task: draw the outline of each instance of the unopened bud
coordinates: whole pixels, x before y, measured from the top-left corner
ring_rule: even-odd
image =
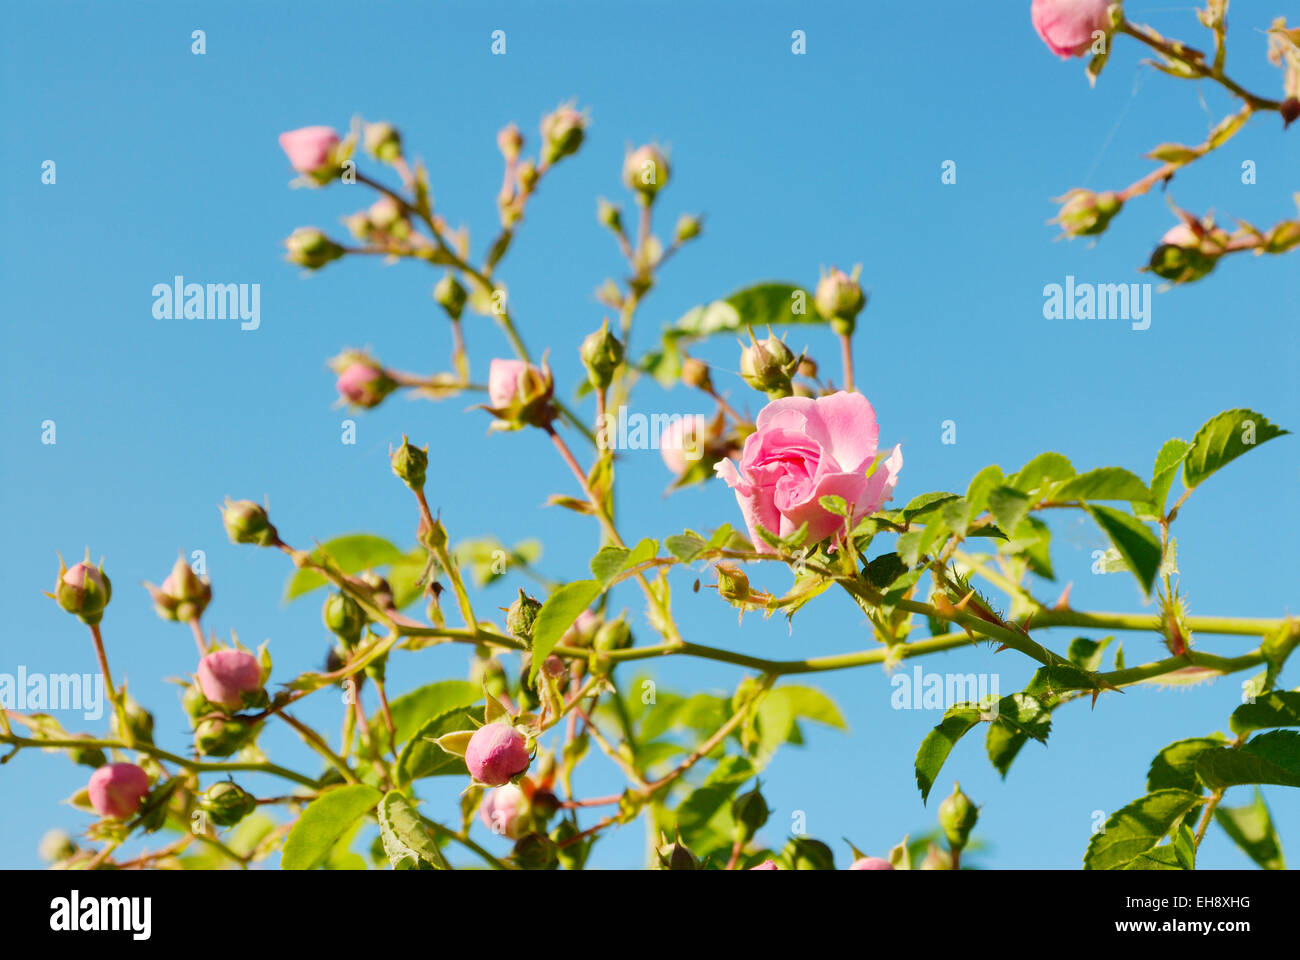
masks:
[[[614,375],[624,358],[624,348],[622,343],[610,333],[607,321],[600,329],[588,335],[583,341],[580,348],[580,355],[587,372],[590,383],[598,390],[606,389],[613,380]]]
[[[112,590],[110,580],[100,567],[91,566],[88,559],[66,569],[60,561],[60,571],[54,593],[55,599],[65,611],[75,614],[86,624],[95,625],[102,619],[103,613],[111,598]]]
[[[798,365],[798,359],[781,340],[773,336],[760,340],[754,340],[751,333],[751,344],[742,351],[740,370],[743,379],[753,388],[764,392],[774,399],[791,395],[792,390],[791,377]]]
[[[1080,188],[1071,191],[1062,198],[1064,202],[1054,222],[1058,223],[1065,234],[1070,237],[1099,235],[1107,229],[1111,220],[1122,210],[1124,200],[1112,190],[1099,193]]]
[[[232,501],[228,499],[222,509],[224,526],[232,543],[255,544],[261,546],[272,546],[278,544],[278,534],[275,527],[270,523],[266,510],[260,505],[250,500]]]
[[[255,725],[240,717],[209,717],[199,721],[195,730],[195,747],[198,754],[219,757],[227,757],[241,749],[248,741],[255,730]]]
[[[543,604],[520,589],[518,598],[512,603],[507,612],[506,622],[507,630],[514,636],[526,642],[531,641],[535,620]]]
[[[596,651],[604,653],[629,647],[632,641],[630,630],[626,622],[621,617],[615,620],[605,622],[597,629],[592,642],[593,647]]]
[[[71,857],[77,853],[78,847],[67,832],[59,829],[52,829],[43,835],[38,848],[38,852],[42,859],[50,863],[57,863]]]
[[[736,797],[732,802],[731,811],[736,824],[736,838],[743,844],[749,842],[760,828],[767,822],[770,812],[765,800],[758,788]]]
[[[660,869],[669,870],[698,870],[698,861],[692,852],[679,838],[671,842],[664,842],[658,847],[657,852]]]
[[[713,389],[711,379],[709,365],[693,357],[687,357],[683,360],[681,377],[682,381],[688,385],[708,392]]]
[[[284,241],[288,252],[287,259],[291,262],[312,270],[318,269],[326,264],[343,256],[345,250],[316,227],[299,227]]]
[[[413,491],[422,490],[425,484],[429,458],[427,450],[414,447],[409,443],[409,439],[404,436],[402,445],[390,456],[392,471]]]
[[[561,159],[577,152],[585,138],[586,117],[571,105],[564,105],[544,117],[541,124],[541,131],[543,142],[542,156],[544,165],[549,166]]]
[[[676,243],[685,243],[697,237],[701,231],[702,222],[699,217],[688,214],[682,214],[677,221],[674,237]]]
[[[602,197],[598,198],[597,217],[599,223],[616,233],[621,233],[623,228],[621,208]]]
[[[744,601],[750,595],[750,586],[747,576],[737,565],[729,563],[717,563],[715,567],[715,572],[718,578],[717,587],[720,595],[726,599],[736,601]]]
[[[497,145],[506,160],[511,162],[516,161],[524,143],[524,139],[517,125],[511,122],[497,133]]]
[[[111,726],[116,736],[137,743],[149,744],[153,743],[154,716],[131,697],[124,695],[125,699],[123,712],[128,730],[122,730],[116,710],[112,715]]]
[[[454,275],[449,273],[442,278],[434,287],[433,298],[447,313],[454,320],[459,319],[467,299],[467,292]]]
[[[558,867],[557,845],[545,833],[530,833],[516,842],[512,855],[514,860],[523,870],[552,870]]]
[[[159,587],[155,587],[151,584],[145,584],[154,602],[156,612],[164,619],[188,622],[200,618],[212,598],[211,587],[208,579],[199,577],[181,555],[177,560],[172,570]]]
[[[365,125],[363,141],[365,150],[381,162],[392,163],[402,157],[401,137],[399,132],[392,124],[384,122],[378,122]]]
[[[350,596],[340,591],[330,596],[323,605],[322,616],[324,623],[330,631],[336,635],[348,646],[354,646],[359,640],[367,619],[360,605]]]
[[[942,802],[938,811],[938,820],[952,849],[960,850],[966,846],[970,833],[978,819],[978,809],[962,791],[959,784],[955,783],[953,793]]]
[[[666,186],[670,173],[668,161],[660,149],[654,145],[645,145],[626,153],[623,171],[624,181],[629,188],[637,192],[639,202],[650,203],[659,190]]]
[[[818,312],[831,321],[832,328],[836,333],[851,334],[857,317],[866,304],[866,298],[858,281],[858,269],[851,276],[836,268],[820,278],[814,297]]]
[[[198,798],[197,804],[200,809],[207,813],[214,824],[221,827],[232,827],[257,808],[257,799],[231,781],[222,781],[213,785]]]

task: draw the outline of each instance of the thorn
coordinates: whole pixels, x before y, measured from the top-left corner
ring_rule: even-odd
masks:
[[[1073,584],[1071,580],[1066,586],[1051,608],[1055,610],[1069,610],[1069,598]]]
[[[964,611],[969,601],[975,594],[975,590],[972,588],[955,606],[956,610]]]

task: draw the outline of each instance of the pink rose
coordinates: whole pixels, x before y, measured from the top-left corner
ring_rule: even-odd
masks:
[[[489,791],[485,796],[479,811],[482,822],[495,834],[512,839],[518,839],[523,825],[521,815],[526,807],[526,802],[523,791],[515,784],[507,783]]]
[[[1052,52],[1064,59],[1081,56],[1092,47],[1095,32],[1108,32],[1110,25],[1108,10],[1111,0],[1032,0],[1031,17],[1034,28]]]
[[[130,763],[114,763],[97,768],[90,777],[88,791],[91,804],[100,816],[124,820],[135,814],[149,789],[148,776],[141,767]]]
[[[756,417],[756,431],[746,439],[739,470],[729,458],[719,462],[714,470],[734,490],[755,548],[761,552],[774,552],[757,534],[758,525],[781,538],[795,532],[807,522],[809,544],[820,542],[840,530],[845,519],[825,511],[819,498],[830,495],[841,497],[851,508],[853,522],[876,510],[891,497],[903,459],[897,445],[868,478],[866,472],[877,454],[878,427],[872,405],[860,394],[841,391],[818,399],[787,397],[770,402]]]
[[[326,126],[310,126],[283,133],[279,136],[279,142],[295,171],[305,174],[310,174],[324,167],[329,163],[332,150],[341,140],[335,130]]]
[[[778,870],[779,868],[775,861],[771,859],[768,859],[757,865],[748,869],[753,870]]]
[[[892,870],[896,868],[887,860],[876,857],[864,857],[857,860],[850,866],[849,870]]]
[[[201,658],[198,669],[198,680],[204,696],[211,703],[234,711],[243,705],[243,694],[255,692],[262,688],[261,668],[256,658],[247,652],[227,649],[210,653]]]
[[[677,476],[683,475],[692,462],[701,459],[707,430],[707,420],[702,414],[695,414],[671,421],[660,437],[660,450],[664,461],[670,471]]]
[[[500,786],[509,782],[512,778],[528,769],[530,762],[525,737],[509,723],[495,722],[481,727],[472,735],[467,748],[465,758],[470,773],[477,782],[490,786]]]

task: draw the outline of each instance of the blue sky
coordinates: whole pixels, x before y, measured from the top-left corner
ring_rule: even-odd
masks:
[[[138,582],[163,578],[179,550],[205,549],[216,595],[206,625],[254,644],[270,638],[278,681],[319,664],[328,645],[315,598],[284,607],[285,558],[225,542],[216,507],[224,496],[268,498],[281,533],[296,545],[364,529],[410,544],[417,519],[408,492],[389,474],[385,451],[405,433],[433,448],[428,495],[453,535],[544,540],[543,570],[559,580],[582,577],[599,537],[589,521],[541,503],[574,483],[540,432],[487,436],[485,414],[398,398],[359,418],[358,443],[344,446],[326,357],[358,345],[403,369],[445,368],[449,332],[429,293],[438,274],[415,265],[343,261],[309,277],[282,260],[281,239],[301,224],[342,231],[337,218],[370,202],[359,187],[296,191],[275,137],[296,126],[390,119],[430,167],[439,211],[473,230],[477,252],[495,231],[496,129],[515,119],[535,145],[539,117],[570,97],[592,112],[587,145],[547,179],[501,272],[527,343],[550,349],[562,392],[578,382],[577,343],[603,316],[592,292],[621,262],[593,215],[598,194],[626,201],[618,179],[625,145],[655,139],[670,146],[674,179],[661,198],[665,232],[681,210],[707,214],[706,234],[672,263],[639,317],[634,353],[689,308],[762,278],[814,284],[820,266],[860,264],[872,298],[857,337],[858,384],[878,410],[882,442],[904,444],[899,497],[965,486],[989,462],[1011,471],[1043,449],[1064,452],[1079,468],[1118,464],[1146,476],[1158,447],[1224,409],[1248,406],[1295,430],[1300,256],[1232,259],[1201,284],[1156,294],[1149,331],[1115,320],[1044,320],[1043,286],[1057,282],[1150,282],[1136,271],[1173,218],[1159,192],[1129,205],[1100,244],[1056,242],[1051,199],[1071,187],[1121,188],[1150,169],[1142,154],[1164,140],[1196,143],[1233,104],[1223,95],[1140,68],[1136,45],[1122,42],[1095,91],[1077,62],[1059,63],[1032,33],[1027,3],[914,5],[886,3],[432,4],[173,4],[12,3],[2,44],[5,202],[0,492],[7,529],[0,564],[5,613],[0,672],[92,670],[86,630],[46,599],[62,555],[103,554],[117,590],[103,627],[115,673],[156,713],[160,744],[184,750],[187,726],[167,678],[195,669],[189,632],[158,620]],[[1029,746],[1002,783],[974,739],[959,746],[944,771],[981,804],[986,866],[1077,867],[1097,810],[1112,811],[1141,793],[1149,759],[1169,741],[1222,729],[1240,691],[1234,678],[1184,691],[1138,689],[1060,711],[1048,748]],[[844,858],[843,835],[873,854],[934,825],[914,786],[911,760],[935,713],[891,710],[887,677],[875,667],[815,679],[842,705],[852,733],[809,728],[807,747],[785,749],[764,777],[773,820],[761,836],[779,845],[793,809]],[[1261,448],[1198,490],[1176,526],[1183,582],[1194,614],[1282,616],[1295,602],[1297,444],[1292,436]],[[1267,225],[1296,211],[1298,137],[1267,116],[1173,183],[1179,205]],[[689,636],[763,656],[794,657],[859,649],[873,643],[854,604],[829,595],[794,621],[746,619],[677,576],[678,616]],[[87,817],[55,802],[76,792],[90,771],[27,751],[0,772],[0,866],[37,866],[36,841],[48,825],[82,830]],[[718,482],[663,499],[668,477],[655,451],[629,453],[620,474],[623,532],[628,540],[740,521],[731,493]],[[233,321],[153,319],[151,288],[180,274],[193,281],[261,284],[261,329],[244,333]],[[1139,610],[1143,601],[1131,577],[1089,574],[1098,531],[1058,521],[1054,562],[1080,608]],[[1265,60],[1264,28],[1278,3],[1234,8],[1229,67],[1246,86],[1274,96],[1281,79]],[[389,670],[394,693],[465,671],[465,648],[396,656]],[[929,669],[1000,673],[1004,692],[1029,679],[1029,663],[979,647],[923,661]],[[720,664],[656,661],[655,678],[673,689],[731,691],[740,672]],[[1129,16],[1195,43],[1204,41],[1190,5],[1130,3]],[[760,400],[737,379],[734,340],[703,347],[721,387],[754,410]],[[471,317],[466,329],[477,378],[508,348],[493,325]],[[635,402],[644,411],[704,412],[698,395],[646,385]],[[632,827],[597,847],[597,866],[639,864],[645,838]],[[1300,843],[1300,803],[1277,787],[1267,793],[1285,843]],[[262,739],[274,757],[312,769],[311,754],[279,730]],[[1201,849],[1205,866],[1243,866],[1247,861],[1216,831]],[[828,333],[793,332],[829,372],[838,362]],[[430,815],[451,817],[458,783],[426,790]],[[325,694],[301,716],[337,732],[337,704]],[[1160,655],[1156,636],[1126,637],[1130,664]],[[592,762],[581,792],[609,793],[617,776]],[[1251,640],[1202,637],[1203,648],[1231,655]],[[648,638],[635,595],[615,595]],[[488,608],[509,603],[506,583],[479,602]],[[206,55],[190,53],[191,30],[206,30]],[[506,30],[507,55],[489,53],[494,29]],[[941,422],[957,421],[957,444],[940,443]],[[57,445],[40,443],[45,419],[57,422]],[[807,54],[791,55],[794,29],[806,31]],[[41,184],[41,162],[53,159],[58,183]],[[1241,184],[1242,161],[1256,162],[1257,183]],[[957,162],[957,184],[940,183],[946,160]],[[1074,633],[1055,630],[1047,642],[1062,650]]]

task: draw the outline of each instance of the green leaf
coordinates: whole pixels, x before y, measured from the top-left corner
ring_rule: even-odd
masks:
[[[1154,535],[1142,522],[1131,516],[1109,507],[1089,505],[1086,509],[1106,534],[1141,584],[1145,592],[1149,593],[1159,570],[1162,558],[1161,545]]]
[[[1221,747],[1226,740],[1221,734],[1210,737],[1190,738],[1174,742],[1162,749],[1153,760],[1148,773],[1147,792],[1163,789],[1179,789],[1187,791],[1198,791],[1200,786],[1195,773],[1196,760],[1205,751]]]
[[[824,319],[816,312],[813,295],[805,289],[794,285],[776,282],[767,282],[744,288],[733,293],[724,299],[693,308],[681,317],[666,334],[666,339],[683,336],[696,338],[734,332],[753,326],[783,326],[802,323],[825,323]]]
[[[453,775],[468,776],[468,769],[462,757],[443,750],[434,740],[447,734],[475,729],[475,723],[485,722],[483,707],[457,707],[427,719],[416,729],[399,754],[395,769],[397,786],[404,788],[416,780],[436,776]]]
[[[819,502],[822,508],[831,514],[842,517],[848,517],[848,505],[846,500],[842,497],[835,495],[826,495],[819,498]]]
[[[944,504],[958,499],[958,495],[945,492],[931,492],[914,497],[902,510],[902,521],[909,522],[915,518],[928,514],[938,509]]]
[[[980,721],[981,713],[975,705],[961,704],[948,709],[942,721],[927,734],[920,745],[915,761],[915,775],[924,803],[927,799],[938,775],[955,744]]]
[[[1243,704],[1234,710],[1229,721],[1230,729],[1238,735],[1259,729],[1300,726],[1300,692],[1284,691],[1275,691],[1259,698],[1253,703]]]
[[[1148,794],[1115,812],[1105,823],[1102,831],[1092,836],[1084,856],[1084,869],[1091,870],[1122,868],[1128,863],[1152,850],[1185,814],[1201,802],[1199,793],[1174,789],[1163,789]]]
[[[1104,652],[1114,638],[1106,637],[1099,641],[1095,641],[1080,637],[1070,642],[1067,652],[1067,656],[1070,661],[1086,671],[1095,672],[1099,670]]]
[[[1166,843],[1157,846],[1146,852],[1140,854],[1117,869],[1126,870],[1186,870],[1173,843]]]
[[[970,506],[971,515],[977,515],[987,507],[989,494],[993,488],[1003,485],[1004,477],[1003,472],[998,465],[989,465],[974,476],[964,497]]]
[[[359,784],[336,787],[322,793],[304,809],[288,833],[283,850],[281,868],[287,870],[307,870],[316,868],[325,862],[336,842],[362,817],[374,808],[380,802],[382,794],[373,787]]]
[[[343,573],[353,574],[386,564],[402,561],[406,556],[403,551],[387,540],[370,534],[352,534],[329,540],[312,551],[311,556],[316,563],[321,563],[327,555]],[[283,601],[288,602],[306,593],[328,584],[328,579],[313,570],[303,568],[298,571],[288,580]]]
[[[383,847],[395,869],[451,869],[436,841],[434,833],[404,795],[397,791],[389,791],[380,802],[378,816]]]
[[[1192,445],[1179,438],[1172,438],[1163,445],[1156,457],[1150,486],[1152,511],[1156,515],[1162,515],[1165,507],[1170,489],[1178,468],[1192,449]]]
[[[990,491],[988,497],[989,510],[993,515],[999,527],[1005,530],[1014,530],[1026,515],[1032,502],[1027,494],[1014,488],[1006,486],[999,486]]]
[[[1213,817],[1238,847],[1242,849],[1261,868],[1269,870],[1285,870],[1286,866],[1279,840],[1267,806],[1260,791],[1256,789],[1253,802],[1247,806],[1237,807],[1218,806]]]
[[[471,683],[459,680],[447,680],[428,684],[392,700],[390,704],[390,710],[396,733],[393,743],[399,745],[409,740],[416,730],[428,720],[456,709],[467,709],[483,699],[482,688]],[[377,713],[370,721],[372,731],[381,740],[383,745],[387,745],[387,729],[382,713]]]
[[[1239,749],[1221,748],[1205,752],[1197,759],[1196,770],[1200,781],[1212,790],[1242,784],[1271,784],[1300,787],[1300,733],[1284,730],[1276,730],[1257,736]]]
[[[1185,460],[1183,470],[1184,483],[1189,489],[1194,488],[1223,466],[1262,443],[1289,432],[1274,425],[1261,415],[1247,409],[1234,409],[1218,414],[1200,428],[1192,441],[1192,448]]]
[[[676,557],[684,563],[690,563],[709,546],[704,539],[689,531],[684,534],[668,536],[665,540],[665,547]]]
[[[847,725],[840,710],[833,700],[822,691],[812,687],[793,685],[782,685],[769,692],[765,700],[782,699],[788,702],[792,716],[805,718],[846,731]]]
[[[603,586],[607,586],[621,571],[631,552],[628,548],[608,545],[601,548],[590,562],[590,567],[596,578]]]
[[[1075,470],[1069,460],[1061,454],[1053,452],[1045,452],[1032,459],[1015,475],[1008,480],[1007,485],[1026,493],[1058,481],[1067,480],[1075,475]]]
[[[658,550],[658,542],[652,539],[645,538],[634,549],[614,546],[604,546],[592,559],[590,565],[593,573],[603,586],[607,588],[619,575],[655,557]]]
[[[579,580],[559,587],[551,594],[538,612],[533,628],[532,645],[532,664],[530,672],[530,682],[535,682],[539,669],[564,634],[576,621],[578,617],[603,591],[602,583],[594,580]]]
[[[992,719],[986,739],[986,751],[994,768],[1005,778],[1013,761],[1025,744],[1031,739],[1045,743],[1051,728],[1051,713],[1038,698],[1027,692],[1013,694],[998,701],[996,719]]]
[[[1103,467],[1079,475],[1067,481],[1052,492],[1053,499],[1063,501],[1075,500],[1088,501],[1104,500],[1147,501],[1152,499],[1152,493],[1139,478],[1128,470],[1117,467]]]

